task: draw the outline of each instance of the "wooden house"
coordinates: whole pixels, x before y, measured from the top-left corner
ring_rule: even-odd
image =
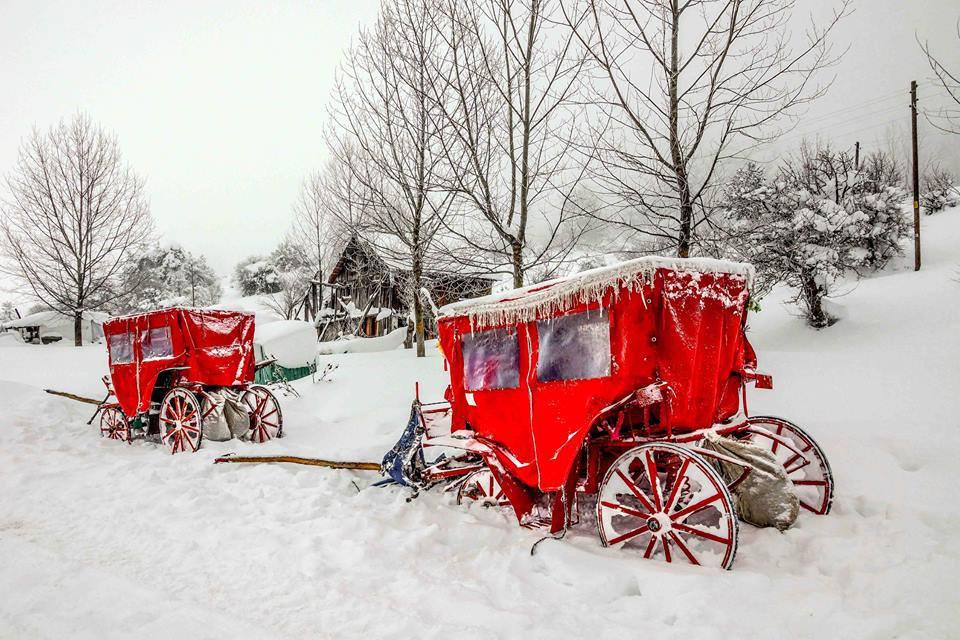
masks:
[[[317,325],[321,340],[331,340],[341,335],[351,333],[368,337],[380,336],[408,325],[408,319],[412,313],[409,287],[410,269],[405,263],[392,257],[390,253],[355,235],[346,244],[324,285],[323,303],[317,314]],[[434,304],[438,307],[463,299],[491,294],[493,280],[487,277],[433,272],[424,274],[424,284]],[[436,337],[436,325],[429,304],[424,302],[426,336],[430,338]]]

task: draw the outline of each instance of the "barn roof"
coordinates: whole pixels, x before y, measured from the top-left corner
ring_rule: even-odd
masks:
[[[588,270],[569,276],[482,297],[469,299],[444,306],[439,311],[440,317],[469,317],[473,325],[488,326],[529,321],[565,311],[580,303],[588,303],[600,300],[609,289],[617,287],[635,290],[658,269],[698,273],[723,273],[741,276],[745,279],[748,289],[753,285],[754,267],[748,264],[705,258],[675,258],[650,256]]]

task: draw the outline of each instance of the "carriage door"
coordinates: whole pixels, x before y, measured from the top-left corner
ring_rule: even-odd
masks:
[[[569,469],[580,450],[583,438],[593,418],[604,405],[605,390],[609,387],[612,368],[609,310],[594,308],[532,322],[535,329],[531,386],[533,402],[533,430],[544,487],[559,488],[565,480]]]

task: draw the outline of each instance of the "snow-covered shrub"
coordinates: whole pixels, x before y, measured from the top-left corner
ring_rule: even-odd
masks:
[[[282,288],[279,275],[274,265],[268,257],[258,256],[250,256],[236,265],[233,276],[233,283],[244,296],[279,292]]]
[[[798,159],[784,163],[771,181],[758,166],[751,163],[741,168],[728,183],[724,192],[721,219],[731,238],[730,247],[737,257],[751,262],[756,266],[758,275],[754,290],[755,297],[762,297],[776,282],[783,282],[797,290],[794,301],[800,304],[809,323],[816,327],[830,326],[834,319],[825,311],[823,302],[835,281],[846,272],[880,267],[900,250],[899,242],[910,230],[900,207],[904,192],[898,184],[893,184],[897,172],[878,171],[872,176],[857,170],[850,155],[825,148],[814,151],[804,149]]]
[[[314,277],[318,277],[317,268],[313,263],[308,250],[304,247],[290,239],[285,239],[274,250],[266,260],[275,273],[278,289],[265,298],[265,303],[280,315],[288,319],[294,318],[301,304],[310,291],[311,283]]]
[[[943,169],[936,167],[925,173],[922,181],[921,206],[926,215],[931,215],[949,207],[956,207],[960,201],[960,190],[954,177],[951,173]]]
[[[140,280],[140,285],[115,303],[116,310],[124,313],[176,306],[204,307],[217,303],[222,295],[222,290],[218,276],[208,264],[204,256],[196,256],[179,246],[173,245],[155,248],[128,264],[126,270],[129,281]]]

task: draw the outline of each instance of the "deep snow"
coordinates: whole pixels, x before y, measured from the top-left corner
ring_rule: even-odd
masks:
[[[960,442],[960,209],[924,219],[924,270],[915,274],[902,264],[852,286],[838,301],[847,316],[835,326],[817,333],[776,301],[787,293],[776,290],[750,322],[761,371],[775,374],[776,390],[750,394],[753,412],[781,414],[809,428],[828,454],[838,483],[833,512],[825,518],[803,513],[797,526],[785,533],[742,526],[736,565],[728,572],[657,563],[601,547],[594,530],[585,528],[529,551],[542,533],[519,528],[509,517],[490,510],[460,508],[449,494],[425,494],[410,502],[400,488],[370,488],[374,475],[283,465],[212,465],[213,457],[228,450],[248,454],[285,453],[345,459],[377,460],[403,429],[416,379],[425,398],[440,398],[445,374],[435,348],[419,361],[408,351],[321,356],[319,361],[339,363],[329,382],[297,381],[303,399],[282,398],[288,438],[263,445],[207,442],[197,454],[170,456],[154,444],[106,441],[84,423],[91,407],[46,395],[47,386],[99,397],[106,358],[102,347],[14,346],[0,350],[0,591],[0,638],[414,637],[943,638],[960,636],[960,511],[956,499]]]

